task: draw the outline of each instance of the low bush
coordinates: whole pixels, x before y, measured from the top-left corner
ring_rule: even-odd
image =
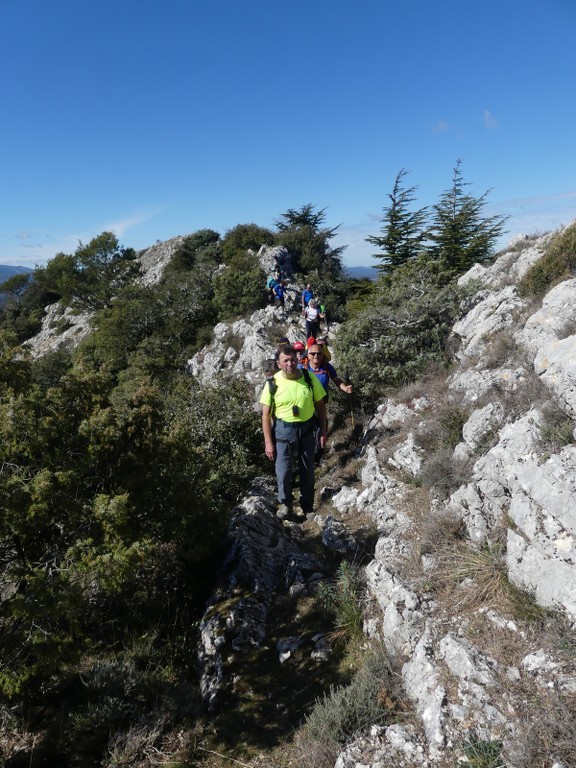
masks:
[[[461,746],[466,758],[465,762],[459,762],[459,768],[504,768],[505,765],[502,758],[503,746],[501,742],[484,740],[480,739],[475,736],[472,736]]]
[[[575,426],[573,418],[565,410],[557,400],[550,400],[542,406],[541,411],[542,418],[540,424],[540,433],[542,449],[549,453],[558,453],[564,446],[574,442],[574,430]]]
[[[215,306],[217,307],[220,319],[227,319],[242,314],[248,314],[266,306],[268,302],[267,292],[265,287],[266,275],[258,265],[256,257],[246,257],[244,268],[238,269],[232,267],[227,269],[219,275],[215,277],[213,281]]]
[[[470,477],[470,462],[455,458],[453,451],[450,447],[441,447],[426,457],[424,461],[418,478],[425,489],[433,489],[436,495],[444,500],[454,491],[462,485],[468,482]]]
[[[482,547],[477,547],[468,542],[456,542],[443,547],[435,554],[434,582],[437,588],[445,591],[446,602],[453,605],[454,610],[459,610],[467,605],[475,608],[486,607],[510,611],[516,596],[516,592],[507,578],[504,547],[497,543],[486,544]]]
[[[555,285],[564,280],[572,278],[576,272],[576,222],[561,231],[554,237],[543,256],[530,268],[519,282],[517,287],[520,295],[524,297],[541,297]]]
[[[402,267],[396,269],[390,279],[380,285],[367,302],[353,313],[339,332],[337,347],[338,360],[345,360],[357,381],[356,391],[366,402],[374,403],[388,388],[402,386],[417,378],[432,366],[447,363],[446,341],[459,310],[459,303],[462,292],[455,283],[447,283],[437,264],[425,259],[415,259]]]
[[[371,725],[384,724],[391,719],[396,709],[393,678],[389,660],[384,651],[380,649],[371,652],[366,656],[362,667],[356,674],[348,686],[332,687],[329,693],[317,701],[305,724],[300,741],[302,764],[306,768],[332,768],[340,748],[355,735],[367,730]]]
[[[333,616],[335,629],[332,635],[333,639],[349,642],[363,637],[363,607],[364,585],[360,569],[347,561],[343,561],[338,568],[334,581],[321,583],[318,593],[319,599],[324,608]]]
[[[454,449],[462,439],[462,429],[468,418],[468,412],[459,406],[450,402],[437,404],[431,417],[425,420],[415,432],[415,443],[424,450],[430,452],[446,449]]]

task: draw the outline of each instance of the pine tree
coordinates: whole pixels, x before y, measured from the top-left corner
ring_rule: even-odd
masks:
[[[382,252],[372,256],[380,261],[377,268],[382,273],[387,273],[422,253],[424,240],[426,235],[427,208],[411,210],[411,205],[415,199],[414,193],[417,187],[403,188],[403,181],[408,172],[403,168],[397,174],[392,192],[388,194],[391,202],[389,206],[383,209],[384,213],[382,220],[381,236],[369,236],[365,240],[379,247]]]
[[[308,203],[298,210],[290,209],[281,215],[280,219],[275,222],[278,229],[277,240],[278,244],[285,245],[292,255],[295,271],[304,274],[317,272],[320,277],[333,278],[340,278],[342,274],[341,254],[347,246],[331,247],[329,242],[335,235],[340,225],[330,228],[323,226],[326,218],[325,209],[316,211],[313,204]]]
[[[462,274],[476,263],[487,263],[491,261],[495,243],[502,233],[507,217],[496,215],[483,218],[482,213],[489,190],[479,197],[475,197],[466,193],[465,188],[468,184],[462,180],[461,162],[459,158],[453,172],[452,187],[443,193],[439,202],[432,207],[432,222],[429,234],[431,245],[429,250],[433,258],[442,262],[451,274]]]

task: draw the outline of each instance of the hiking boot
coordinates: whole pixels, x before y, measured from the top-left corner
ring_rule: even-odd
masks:
[[[293,509],[292,505],[288,505],[283,503],[279,505],[277,510],[276,515],[280,520],[293,519]]]

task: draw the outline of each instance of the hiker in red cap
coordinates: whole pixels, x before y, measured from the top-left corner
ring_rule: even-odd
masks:
[[[292,347],[296,353],[298,365],[303,367],[307,363],[306,347],[301,341],[297,341],[293,343]]]

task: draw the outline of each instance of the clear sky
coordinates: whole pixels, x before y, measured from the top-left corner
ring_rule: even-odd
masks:
[[[0,264],[41,265],[59,252],[69,253],[104,230],[114,230],[122,245],[141,249],[161,240],[209,227],[223,234],[237,224],[252,223],[271,228],[284,211],[310,203],[326,209],[327,226],[341,225],[335,244],[346,244],[345,264],[373,264],[365,237],[379,234],[381,215],[398,170],[408,169],[407,186],[417,186],[416,207],[433,204],[451,184],[452,171],[459,158],[468,193],[479,196],[490,189],[485,213],[509,215],[508,236],[551,230],[576,219],[576,0],[255,0],[0,0],[0,91],[1,121]]]

